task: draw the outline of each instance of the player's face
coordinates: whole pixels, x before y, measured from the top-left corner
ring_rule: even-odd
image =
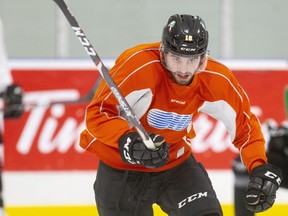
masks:
[[[166,60],[165,58],[167,68],[171,73],[176,83],[180,85],[189,85],[192,81],[193,77],[195,73],[199,68],[200,59],[200,55],[188,56],[183,56],[168,52],[166,55]]]

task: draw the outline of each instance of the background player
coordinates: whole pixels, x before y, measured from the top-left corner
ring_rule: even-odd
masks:
[[[4,162],[4,147],[3,142],[4,144],[3,135],[4,131],[3,118],[18,118],[22,115],[23,111],[22,105],[23,91],[21,87],[13,82],[13,78],[11,74],[6,53],[4,39],[4,35],[3,24],[0,18],[0,216],[5,215],[4,210],[4,206],[2,194],[3,185],[2,182],[2,169]]]

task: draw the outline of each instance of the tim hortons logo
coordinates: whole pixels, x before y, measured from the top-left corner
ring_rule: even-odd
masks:
[[[48,105],[52,102],[63,101],[74,101],[80,98],[77,90],[55,90],[51,91],[42,91],[29,93],[25,93],[24,104],[33,104],[33,108],[30,112],[16,146],[18,152],[25,155],[29,153],[37,136],[38,140],[37,146],[40,153],[47,154],[56,151],[63,153],[67,152],[74,145],[76,151],[80,152],[84,151],[78,146],[78,138],[80,133],[84,127],[84,122],[79,123],[76,118],[70,117],[65,118],[65,114],[66,109],[64,104],[59,104],[49,107]],[[60,124],[58,120],[64,116],[65,120]],[[45,115],[50,107],[50,115],[50,116]]]

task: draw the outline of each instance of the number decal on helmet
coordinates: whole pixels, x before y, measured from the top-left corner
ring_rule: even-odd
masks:
[[[192,35],[185,35],[185,41],[188,41],[192,42],[193,40],[193,39]]]

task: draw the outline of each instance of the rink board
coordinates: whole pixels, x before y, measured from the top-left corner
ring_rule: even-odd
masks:
[[[98,162],[97,158],[93,155],[80,149],[78,142],[79,134],[84,127],[84,121],[85,108],[88,102],[69,105],[61,104],[51,107],[42,105],[46,103],[64,100],[76,100],[87,93],[91,88],[99,75],[90,61],[18,61],[12,64],[12,72],[15,79],[25,90],[25,102],[39,104],[33,109],[27,110],[19,120],[6,120],[5,125],[5,142],[10,144],[5,148],[4,183],[4,199],[9,216],[15,216],[78,215],[88,216],[97,215],[96,211],[92,186],[95,179]],[[231,216],[233,211],[233,175],[231,171],[231,163],[237,154],[237,150],[232,146],[223,124],[201,113],[194,121],[194,127],[197,132],[197,136],[192,145],[196,157],[208,170],[218,197],[223,207],[225,215]],[[278,122],[285,120],[285,115],[283,95],[283,91],[287,85],[288,75],[287,61],[277,62],[272,63],[268,61],[245,63],[241,62],[233,62],[232,70],[239,81],[249,95],[253,111],[257,116],[263,126],[264,135],[268,136],[265,130],[265,120],[272,119]],[[274,207],[260,216],[270,215],[285,216],[288,211],[288,190],[280,190]],[[156,206],[154,207],[157,216],[166,215]],[[114,63],[108,62],[108,66]]]
[[[97,215],[94,199],[93,184],[96,177],[95,171],[83,171],[81,172],[73,171],[59,172],[5,172],[4,177],[5,186],[4,195],[7,205],[7,210],[10,216],[28,216],[39,215],[44,216],[53,215],[88,216]],[[223,208],[225,215],[231,216],[233,211],[233,185],[234,177],[232,172],[228,170],[207,170],[212,181],[214,188]],[[288,190],[280,189],[277,193],[277,198],[274,207],[262,216],[269,215],[285,216],[288,211]],[[154,206],[155,212],[160,216],[164,215],[158,206]]]
[[[51,215],[56,216],[61,216],[65,215],[74,216],[98,216],[97,210],[96,210],[94,206],[63,206],[61,207],[22,207],[24,208],[19,207],[15,208],[16,207],[7,208],[7,213],[11,216],[51,216]],[[273,208],[267,211],[260,214],[255,214],[258,216],[286,216],[288,211],[288,205],[274,205]],[[224,215],[227,216],[232,216],[234,210],[232,205],[222,205]],[[167,216],[167,214],[163,213],[159,207],[160,206],[154,206],[154,215],[157,216]]]

